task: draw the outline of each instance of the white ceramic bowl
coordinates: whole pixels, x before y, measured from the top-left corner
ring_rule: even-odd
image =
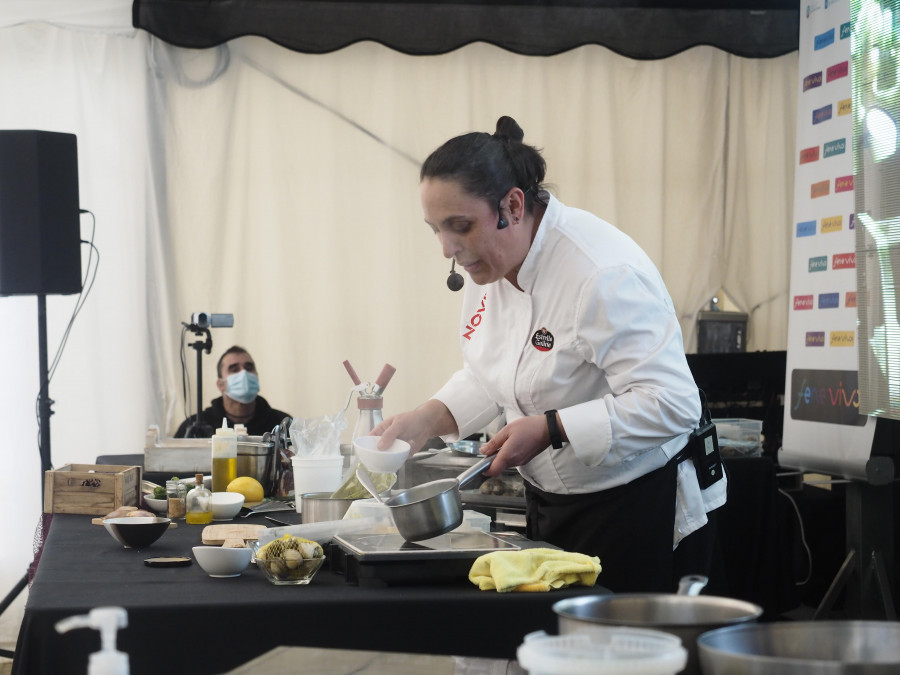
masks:
[[[360,436],[353,441],[354,449],[360,461],[371,473],[395,473],[403,464],[409,456],[410,446],[407,442],[397,439],[386,449],[380,450],[376,446],[381,437],[375,436]]]
[[[163,514],[167,513],[168,503],[167,499],[155,499],[148,496],[144,496],[144,499],[148,507],[154,512]]]
[[[212,492],[212,500],[213,521],[232,520],[240,511],[244,503],[245,498],[243,494],[234,492]]]
[[[219,578],[235,577],[240,576],[247,567],[251,559],[252,552],[251,548],[226,548],[219,546],[196,546],[191,549],[195,558],[202,569],[208,573],[210,577]]]

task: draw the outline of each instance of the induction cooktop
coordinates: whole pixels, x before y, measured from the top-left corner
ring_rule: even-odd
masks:
[[[523,548],[514,541],[520,537],[506,535],[504,538],[478,530],[455,531],[430,539],[413,542],[406,541],[398,533],[358,533],[338,535],[333,539],[345,552],[361,561],[409,560],[437,558],[441,559],[464,558],[470,559],[489,552],[502,550],[513,551]]]

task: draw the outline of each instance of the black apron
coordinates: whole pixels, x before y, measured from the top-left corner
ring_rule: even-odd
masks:
[[[677,550],[673,551],[677,474],[678,464],[688,456],[680,452],[664,466],[624,485],[593,493],[566,495],[548,493],[525,481],[526,509],[526,536],[530,539],[549,543],[568,551],[599,557],[602,570],[596,583],[615,592],[673,592],[681,575],[689,573],[708,574],[712,547],[712,527],[705,526],[682,541]]]

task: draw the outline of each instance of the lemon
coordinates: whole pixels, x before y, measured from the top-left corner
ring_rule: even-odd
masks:
[[[249,503],[262,501],[264,497],[264,491],[262,485],[255,479],[249,476],[241,476],[231,481],[227,486],[226,491],[231,492],[236,492],[244,495],[245,499],[245,503]]]

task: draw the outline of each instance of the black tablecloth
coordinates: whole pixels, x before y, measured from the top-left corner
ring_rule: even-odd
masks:
[[[142,563],[147,557],[191,555],[191,547],[199,544],[203,526],[181,523],[146,550],[123,549],[100,525],[91,525],[91,516],[55,514],[28,599],[13,662],[13,673],[21,675],[85,673],[89,654],[100,649],[98,632],[82,629],[59,635],[53,628],[58,620],[102,606],[123,606],[128,612],[128,627],[119,631],[118,648],[130,654],[131,675],[186,672],[186,663],[194,664],[197,675],[227,671],[279,645],[441,654],[512,659],[525,634],[537,630],[556,631],[556,618],[550,605],[572,595],[606,592],[601,588],[578,587],[545,593],[485,593],[463,578],[458,583],[380,587],[348,584],[344,577],[324,567],[308,586],[274,586],[253,565],[238,578],[212,579],[196,563],[186,568],[149,568]],[[281,511],[273,516],[291,523],[299,522],[299,514]],[[269,524],[258,515],[238,522]]]

